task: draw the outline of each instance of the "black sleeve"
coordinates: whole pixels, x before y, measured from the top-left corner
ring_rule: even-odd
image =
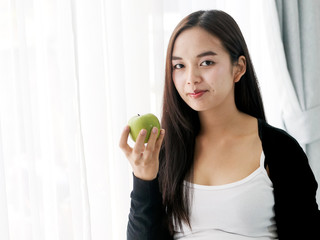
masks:
[[[296,140],[286,133],[279,130],[266,132],[264,137],[268,140],[263,142],[264,148],[269,154],[266,158],[270,171],[270,177],[274,186],[275,208],[276,220],[279,239],[320,239],[320,212],[316,200],[316,193],[318,185],[310,166],[306,155]]]
[[[167,227],[164,220],[166,217],[165,209],[162,203],[162,198],[161,194],[159,190],[159,185],[158,178],[151,181],[145,181],[138,178],[133,175],[133,190],[131,193],[131,206],[130,210],[128,223],[127,228],[127,239],[130,240],[169,240],[174,238],[170,235]]]
[[[290,145],[290,155],[288,167],[285,171],[289,171],[291,177],[286,179],[283,178],[278,180],[279,185],[281,180],[286,185],[282,187],[274,194],[280,195],[281,210],[277,209],[288,216],[282,216],[282,226],[288,227],[288,221],[283,221],[289,217],[292,223],[290,230],[293,235],[289,238],[295,237],[299,239],[320,239],[320,211],[319,211],[316,199],[316,194],[318,186],[314,175],[308,161],[306,154],[296,141],[293,141]],[[281,201],[282,196],[287,196],[286,201]]]

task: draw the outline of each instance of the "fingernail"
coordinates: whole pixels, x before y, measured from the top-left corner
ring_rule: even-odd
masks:
[[[154,134],[156,134],[158,131],[159,130],[155,127],[153,127],[152,132]]]
[[[141,136],[146,135],[147,131],[144,129],[143,128],[140,132],[140,134],[143,135]]]
[[[165,134],[165,130],[163,128],[160,132],[161,135],[164,135]]]

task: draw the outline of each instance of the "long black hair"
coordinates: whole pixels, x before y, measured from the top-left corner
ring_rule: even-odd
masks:
[[[238,110],[260,119],[265,119],[264,109],[257,80],[247,47],[243,36],[237,24],[232,17],[223,11],[215,10],[208,11],[198,11],[191,14],[184,18],[177,26],[174,30],[169,41],[166,59],[165,82],[164,90],[162,118],[161,123],[166,132],[159,158],[160,163],[159,174],[159,182],[165,208],[167,213],[169,228],[172,234],[176,223],[181,229],[183,221],[190,226],[189,216],[190,196],[187,188],[183,189],[183,181],[192,177],[195,140],[200,128],[200,124],[198,113],[189,107],[180,96],[174,85],[172,77],[172,53],[175,41],[182,32],[193,27],[200,27],[219,39],[230,56],[232,63],[237,63],[239,56],[244,56],[246,60],[246,72],[235,85],[235,103]]]

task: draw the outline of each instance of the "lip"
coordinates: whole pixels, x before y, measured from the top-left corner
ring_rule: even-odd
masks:
[[[193,98],[199,98],[208,91],[206,90],[197,90],[192,93],[189,93],[188,95]]]

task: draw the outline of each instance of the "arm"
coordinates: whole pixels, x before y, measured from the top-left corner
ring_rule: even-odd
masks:
[[[157,178],[159,166],[159,152],[165,133],[163,129],[161,130],[159,138],[157,138],[157,129],[154,128],[146,146],[145,147],[144,140],[146,136],[146,131],[142,130],[137,138],[135,146],[132,148],[128,145],[127,141],[130,129],[126,126],[121,136],[119,145],[125,154],[131,165],[133,170],[133,190],[131,194],[131,205],[127,230],[127,240],[162,240],[173,239],[168,233],[168,226],[165,222],[166,216],[164,207],[162,203],[162,197],[159,188],[159,183]]]
[[[278,230],[279,239],[320,239],[320,214],[316,200],[317,183],[311,169],[306,155],[295,139],[283,131],[267,125],[263,128],[262,137],[263,148],[266,154],[266,161],[270,170],[270,177],[273,183],[274,188],[275,206],[276,221]]]
[[[316,200],[317,183],[308,161],[307,157],[302,149],[297,142],[293,142],[290,148],[290,153],[287,157],[288,164],[286,169],[282,171],[288,171],[288,173],[284,174],[276,180],[274,187],[276,206],[275,205],[276,218],[279,224],[279,237],[290,236],[290,239],[298,238],[301,239],[320,239],[320,212]]]
[[[164,223],[165,215],[165,210],[162,204],[162,198],[160,193],[159,188],[158,178],[150,181],[145,181],[138,178],[133,175],[133,190],[131,194],[131,205],[128,224],[127,229],[127,239],[130,240],[160,240],[174,239],[170,235],[167,227]]]

